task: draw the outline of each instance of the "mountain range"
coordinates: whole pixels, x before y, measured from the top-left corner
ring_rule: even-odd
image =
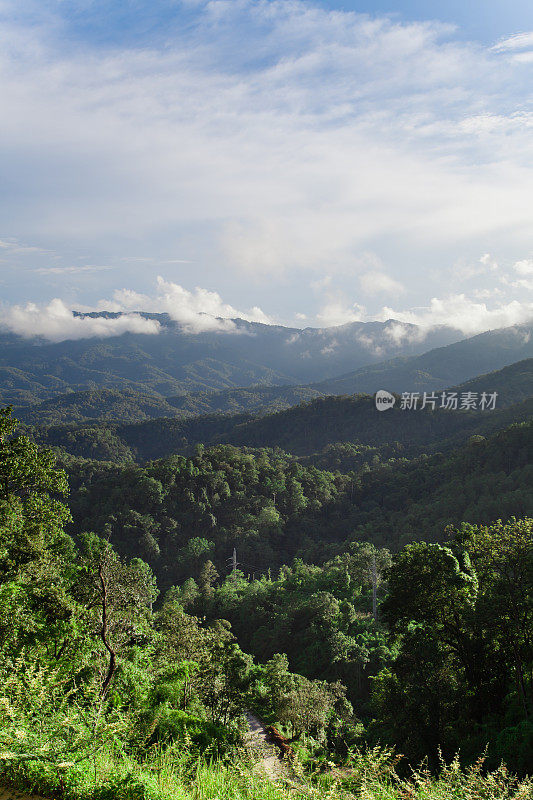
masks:
[[[326,396],[362,393],[371,394],[381,388],[400,393],[406,391],[433,391],[464,383],[478,376],[533,357],[533,325],[521,325],[489,332],[432,349],[419,355],[405,355],[364,366],[343,375],[306,384],[291,384],[287,375],[265,364],[237,362],[234,352],[233,363],[208,358],[209,347],[202,348],[200,342],[188,342],[186,333],[178,332],[150,336],[126,334],[108,339],[48,344],[11,339],[0,360],[0,402],[15,404],[18,418],[32,424],[80,423],[97,420],[119,420],[133,422],[162,417],[183,419],[204,414],[266,414],[280,411],[309,400]],[[274,335],[266,326],[252,326],[253,334],[233,335],[231,342],[241,347],[266,347],[267,337]],[[353,340],[360,328],[344,326],[339,329],[328,329],[328,337],[344,335],[343,358],[347,358],[349,338]],[[313,365],[303,365],[308,372],[324,373],[324,366],[312,357]],[[207,357],[186,362],[187,347]],[[321,335],[316,329],[299,332],[317,342]],[[384,323],[379,330],[380,339],[389,338],[390,323]],[[294,359],[292,375],[302,369],[301,354]],[[500,389],[500,406],[508,388],[503,378]],[[219,333],[203,339],[215,347]],[[354,361],[364,358],[360,349],[355,348]],[[268,363],[275,363],[275,353],[269,352]],[[198,387],[202,388],[186,392],[185,386]],[[451,336],[450,329],[440,335]]]
[[[27,339],[7,333],[0,335],[0,402],[26,405],[71,391],[102,389],[127,389],[162,397],[259,385],[302,385],[331,379],[348,372],[398,356],[408,357],[461,339],[460,331],[441,326],[429,332],[397,321],[357,323],[331,328],[303,330],[235,320],[221,330],[198,333],[186,332],[166,314],[143,314],[159,323],[158,334],[125,333],[119,336],[51,342],[35,338]]]
[[[228,444],[241,447],[261,447],[278,448],[295,456],[318,459],[322,465],[333,463],[338,453],[324,455],[326,450],[344,443],[356,444],[357,452],[350,450],[348,461],[361,461],[360,449],[385,448],[388,454],[392,443],[396,455],[412,457],[419,453],[450,449],[473,435],[489,435],[510,425],[527,421],[533,412],[533,358],[453,387],[456,392],[499,393],[496,408],[490,411],[445,410],[438,407],[412,410],[402,409],[399,397],[393,409],[381,413],[376,409],[373,397],[365,395],[319,397],[271,414],[206,414],[183,419],[163,417],[136,421],[94,421],[34,427],[33,434],[41,444],[58,447],[72,455],[108,461],[143,461],[165,457],[177,453],[191,453],[196,445]]]

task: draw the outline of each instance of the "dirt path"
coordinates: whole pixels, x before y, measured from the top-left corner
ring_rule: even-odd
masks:
[[[255,752],[259,756],[258,767],[264,771],[269,779],[273,780],[290,779],[291,775],[288,765],[284,762],[277,749],[274,745],[269,742],[266,728],[259,718],[247,711],[246,716],[249,728],[249,731],[245,738],[246,746]]]
[[[41,797],[36,795],[31,795],[19,790],[11,789],[6,789],[0,786],[0,800],[45,800]]]
[[[292,777],[291,769],[281,756],[276,746],[269,741],[266,727],[257,716],[247,711],[246,715],[249,731],[245,738],[245,745],[258,756],[256,768],[264,772],[269,779],[275,781],[279,780],[290,781]],[[40,796],[32,795],[16,790],[3,789],[0,785],[0,800],[46,800]]]

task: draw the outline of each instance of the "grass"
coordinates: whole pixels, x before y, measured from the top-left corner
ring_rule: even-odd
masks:
[[[299,776],[292,784],[275,784],[262,774],[259,765],[255,765],[241,755],[227,762],[193,759],[188,751],[175,745],[165,750],[156,750],[141,764],[117,749],[108,748],[79,764],[61,769],[41,763],[5,764],[0,771],[0,783],[57,800],[288,800],[400,800],[533,800],[533,780],[518,782],[503,767],[491,773],[484,773],[481,759],[471,768],[463,770],[457,759],[442,768],[440,775],[436,777],[423,770],[414,773],[409,780],[398,779],[395,770],[396,758],[388,751],[378,749],[355,753],[349,766],[312,777]]]

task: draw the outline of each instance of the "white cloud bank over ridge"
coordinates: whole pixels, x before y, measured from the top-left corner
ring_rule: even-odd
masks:
[[[112,300],[101,300],[95,310],[102,311],[121,312],[121,316],[115,318],[78,316],[58,297],[45,306],[34,303],[0,307],[0,328],[24,337],[41,337],[54,342],[84,338],[117,336],[125,333],[158,334],[161,328],[157,321],[143,318],[135,312],[147,312],[168,313],[173,320],[179,323],[186,333],[215,332],[238,332],[237,325],[231,320],[237,318],[268,324],[270,320],[257,306],[244,313],[223,302],[219,294],[198,287],[191,293],[180,285],[158,278],[155,296],[150,297],[128,289],[116,290]]]
[[[157,321],[145,319],[135,312],[166,313],[179,324],[185,333],[241,333],[233,321],[238,318],[267,325],[276,323],[257,306],[244,312],[224,302],[218,293],[198,287],[192,292],[179,285],[159,277],[154,295],[148,295],[124,288],[114,292],[112,299],[99,301],[95,308],[78,308],[78,310],[121,313],[117,318],[78,316],[58,297],[46,305],[31,304],[0,307],[0,329],[7,330],[24,337],[41,337],[55,342],[70,339],[117,336],[127,332],[152,335],[160,332],[160,326]],[[458,330],[466,337],[488,330],[533,322],[533,302],[500,302],[490,307],[463,294],[450,295],[443,298],[433,298],[427,307],[403,310],[385,306],[376,314],[368,314],[364,306],[357,303],[347,303],[332,292],[314,319],[300,313],[294,315],[299,325],[326,328],[360,322],[396,320],[398,325],[389,327],[389,334],[396,344],[414,336],[421,342],[432,328],[444,325]],[[533,274],[533,260],[523,260],[513,265],[516,273],[526,276]],[[418,326],[418,332],[404,328],[405,324]],[[526,277],[519,284],[528,284]]]
[[[386,306],[381,313],[381,318],[385,320],[390,318],[420,326],[425,331],[439,325],[446,325],[459,330],[466,336],[474,335],[490,329],[495,329],[509,327],[526,323],[533,321],[533,302],[522,303],[515,301],[505,304],[499,304],[490,310],[485,303],[472,301],[463,294],[457,294],[442,299],[432,298],[429,307],[407,311],[399,311]]]
[[[419,327],[422,338],[433,328],[444,325],[459,330],[465,337],[481,333],[488,330],[513,326],[533,322],[533,302],[512,301],[505,304],[499,303],[490,309],[485,303],[477,302],[462,293],[441,298],[432,298],[429,306],[413,309],[402,310],[384,306],[378,314],[369,315],[364,307],[357,304],[348,305],[338,301],[328,301],[316,318],[323,327],[359,322],[396,320],[401,323],[408,323]],[[401,339],[401,328],[397,333]]]
[[[218,293],[197,287],[192,292],[173,282],[165,281],[160,275],[157,279],[156,296],[143,295],[129,289],[115,291],[112,301],[100,301],[97,309],[113,311],[149,311],[169,314],[171,318],[179,323],[187,333],[195,333],[207,331],[235,331],[236,327],[232,320],[237,318],[270,325],[271,321],[257,305],[248,311],[240,311],[223,301]]]
[[[23,337],[40,337],[53,342],[82,339],[84,338],[117,336],[127,332],[134,333],[157,334],[160,326],[157,322],[145,319],[135,314],[129,314],[116,318],[96,318],[75,316],[62,300],[56,298],[46,305],[39,305],[30,302],[23,306],[17,305],[0,309],[0,327]]]

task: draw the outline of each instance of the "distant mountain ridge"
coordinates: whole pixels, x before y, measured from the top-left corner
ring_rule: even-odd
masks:
[[[187,333],[166,314],[142,314],[159,322],[161,328],[158,334],[125,333],[119,336],[70,340],[54,343],[36,339],[24,339],[11,334],[0,334],[0,402],[27,405],[68,392],[100,389],[127,390],[167,397],[193,392],[205,392],[257,385],[302,385],[334,378],[343,373],[399,355],[410,356],[461,339],[461,333],[453,328],[439,327],[425,334],[420,328],[397,321],[354,323],[333,328],[299,329],[233,320],[231,331]],[[114,316],[109,311],[99,316]]]
[[[254,385],[231,387],[216,391],[210,389],[164,396],[154,390],[119,382],[117,387],[97,387],[82,391],[55,395],[53,399],[17,408],[19,418],[36,425],[91,421],[96,419],[135,421],[163,417],[185,418],[208,414],[267,414],[286,409],[312,399],[326,396],[361,393],[372,394],[380,388],[399,393],[405,391],[435,391],[480,378],[480,373],[488,374],[510,365],[515,394],[507,397],[509,386],[506,378],[488,378],[482,385],[500,393],[500,404],[516,402],[532,393],[530,386],[531,370],[526,360],[533,358],[533,325],[523,325],[490,332],[435,349],[418,356],[403,357],[371,365],[339,377],[308,385]],[[511,366],[523,361],[523,388],[519,388],[519,378]],[[4,378],[0,402],[17,402],[12,400]],[[142,373],[142,367],[137,367],[137,373]],[[218,377],[222,377],[220,363]],[[150,364],[143,369],[151,369]]]
[[[431,391],[445,388],[462,383],[482,374],[489,373],[522,360],[533,357],[533,324],[526,324],[491,331],[431,350],[421,355],[409,357],[404,356],[365,367],[339,377],[311,384],[311,388],[327,395],[352,394],[360,392],[372,393],[381,388],[394,392],[415,391]]]
[[[225,443],[241,447],[260,447],[279,448],[298,457],[314,456],[332,445],[351,443],[364,448],[381,448],[396,442],[410,457],[422,447],[425,453],[458,445],[472,434],[488,435],[504,427],[529,419],[533,413],[533,358],[454,387],[457,391],[496,392],[500,395],[495,411],[484,411],[402,410],[399,403],[385,413],[376,410],[373,397],[367,395],[319,397],[268,415],[237,414],[233,416],[214,414],[185,418],[154,418],[141,422],[93,422],[37,428],[34,433],[42,444],[60,447],[74,455],[106,460],[146,460],[166,457],[174,453],[189,453],[196,444],[212,445]]]

